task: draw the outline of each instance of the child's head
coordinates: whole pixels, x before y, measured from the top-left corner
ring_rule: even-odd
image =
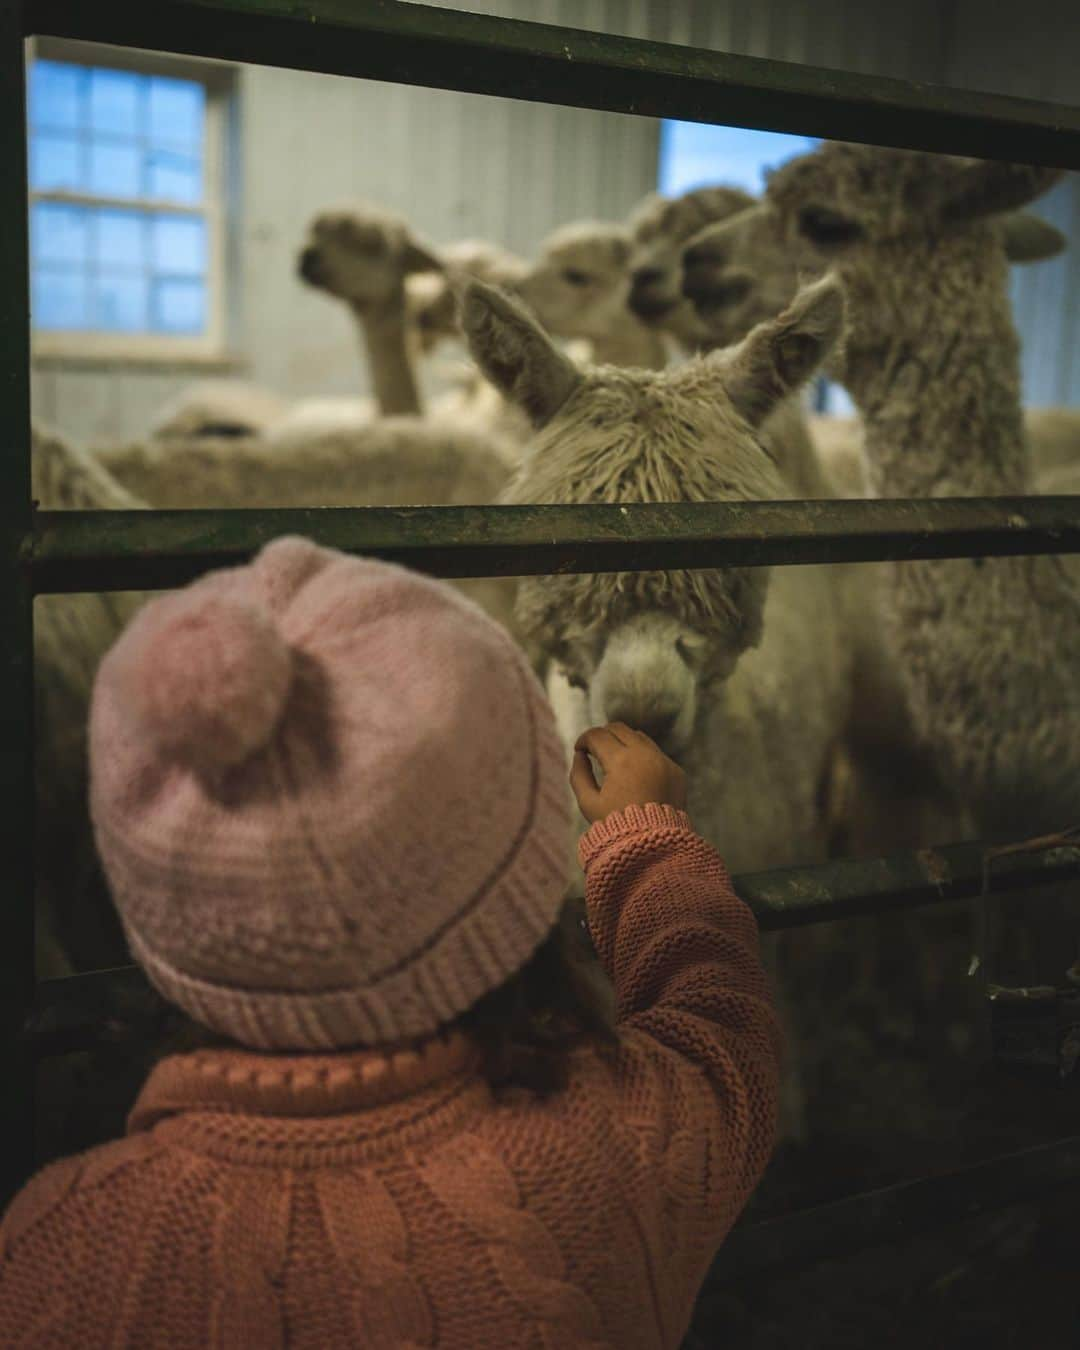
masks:
[[[347,557],[296,537],[274,541],[249,565],[209,576],[143,609],[104,660],[94,690],[90,730],[91,808],[98,845],[133,954],[163,995],[203,1025],[246,1046],[270,1050],[321,1050],[385,1044],[434,1033],[507,983],[552,934],[562,904],[569,823],[565,757],[539,683],[507,634],[451,588],[395,566]]]

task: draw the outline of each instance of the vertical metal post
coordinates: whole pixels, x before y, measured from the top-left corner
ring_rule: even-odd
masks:
[[[5,1148],[1,1151],[0,1204],[5,1204],[33,1167],[33,1078],[31,1064],[19,1050],[16,1036],[27,1015],[34,994],[33,831],[34,819],[32,597],[29,576],[19,555],[32,523],[30,460],[28,241],[23,0],[9,0],[0,7],[0,143],[7,193],[6,215],[0,223],[0,566],[4,569],[0,582],[0,838],[2,842],[4,899],[0,908],[0,1033],[3,1037]]]

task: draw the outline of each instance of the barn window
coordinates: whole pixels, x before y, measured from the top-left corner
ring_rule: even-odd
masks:
[[[224,343],[223,251],[224,117],[227,89],[219,69],[126,52],[115,65],[101,60],[110,49],[94,48],[92,57],[62,47],[39,50],[28,70],[28,155],[30,198],[31,312],[35,355],[178,358],[221,355]]]
[[[661,125],[658,182],[658,190],[665,195],[673,196],[707,184],[722,183],[756,194],[762,190],[766,171],[797,155],[810,151],[821,142],[811,137],[667,119]]]
[[[661,124],[657,189],[666,196],[675,196],[698,187],[719,183],[740,188],[755,195],[763,190],[767,172],[791,158],[808,152],[820,144],[820,140],[812,137],[666,119]],[[820,377],[809,392],[814,411],[841,416],[853,416],[854,406],[842,386]]]

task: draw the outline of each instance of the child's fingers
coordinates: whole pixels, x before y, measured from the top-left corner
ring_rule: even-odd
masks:
[[[580,735],[575,743],[575,751],[586,750],[594,756],[606,772],[612,756],[624,748],[624,744],[606,727],[594,727],[588,729]]]
[[[588,816],[595,806],[599,795],[599,790],[587,753],[581,749],[575,749],[570,775],[571,787],[584,813]]]

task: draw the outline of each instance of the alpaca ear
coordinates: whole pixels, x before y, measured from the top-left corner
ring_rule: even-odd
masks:
[[[443,261],[433,252],[413,239],[409,239],[405,245],[402,257],[403,271],[408,274],[435,272],[444,273],[446,269]]]
[[[581,376],[576,366],[557,348],[524,306],[496,287],[474,280],[467,284],[461,296],[461,326],[473,356],[483,373],[503,394],[526,412],[535,428],[539,428],[548,423],[581,381]]]
[[[1032,213],[1017,211],[1002,217],[995,223],[1003,243],[1007,259],[1012,263],[1035,262],[1055,257],[1067,247],[1067,237],[1053,225]]]
[[[727,394],[735,407],[751,425],[758,426],[780,401],[800,387],[822,363],[841,336],[845,317],[844,295],[839,281],[831,274],[799,291],[790,305],[777,318],[757,325],[739,344],[709,360],[720,363]]]
[[[1053,187],[1064,174],[1060,169],[995,161],[975,161],[959,171],[942,207],[942,218],[948,220],[966,220],[1017,209],[1026,205]]]

